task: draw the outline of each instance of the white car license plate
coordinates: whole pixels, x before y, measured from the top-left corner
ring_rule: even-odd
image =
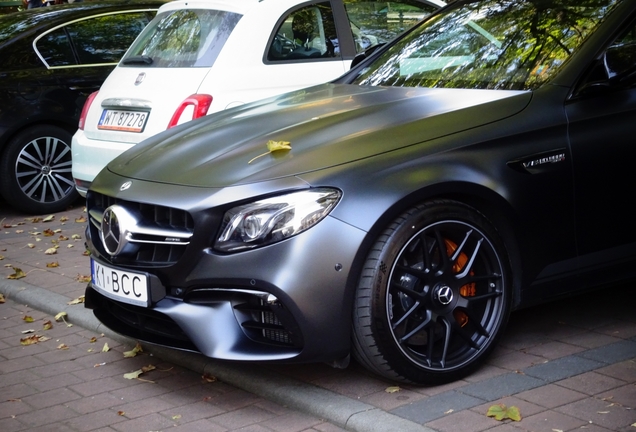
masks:
[[[101,130],[112,130],[141,133],[144,130],[149,114],[148,112],[142,111],[116,110],[104,109],[98,123],[97,128]]]
[[[127,303],[145,307],[149,306],[148,297],[148,285],[147,276],[142,273],[118,270],[104,265],[92,259],[91,260],[91,274],[93,287],[103,294],[110,298]]]

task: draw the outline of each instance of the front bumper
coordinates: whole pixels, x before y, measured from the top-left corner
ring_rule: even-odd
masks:
[[[333,361],[349,354],[352,303],[356,277],[354,263],[365,233],[330,216],[310,229],[290,239],[265,247],[232,254],[219,254],[212,249],[220,218],[213,210],[192,211],[193,236],[190,244],[181,252],[154,250],[140,250],[135,257],[114,259],[106,253],[101,242],[96,224],[89,224],[87,239],[93,259],[114,268],[146,272],[153,281],[149,307],[134,306],[103,296],[90,283],[86,291],[86,306],[92,309],[97,318],[114,331],[144,341],[175,348],[196,351],[216,359],[263,361]],[[147,258],[161,256],[160,262]],[[93,210],[89,195],[89,213]],[[171,219],[182,219],[171,213]]]

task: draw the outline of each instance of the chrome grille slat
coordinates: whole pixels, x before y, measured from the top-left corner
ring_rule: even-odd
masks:
[[[99,240],[103,213],[108,207],[117,204],[140,216],[138,232],[132,233],[128,240],[132,243],[137,244],[140,249],[132,256],[117,255],[117,263],[122,264],[129,262],[136,265],[162,266],[169,265],[177,262],[183,254],[193,234],[194,223],[190,214],[186,211],[168,207],[124,201],[90,191],[87,197],[88,214],[90,222],[89,227],[95,245],[100,251],[104,257],[108,256]]]

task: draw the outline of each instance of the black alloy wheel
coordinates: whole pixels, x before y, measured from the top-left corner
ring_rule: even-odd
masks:
[[[78,196],[73,182],[72,171],[71,134],[63,129],[55,126],[41,125],[24,130],[9,141],[1,156],[0,163],[0,186],[3,195],[8,202],[17,208],[27,213],[40,214],[50,213],[64,210],[76,200]]]
[[[471,207],[452,201],[437,201],[415,207],[394,221],[377,240],[368,257],[357,289],[353,323],[354,354],[360,363],[372,371],[393,380],[422,384],[435,384],[453,381],[470,373],[481,364],[494,347],[508,319],[511,301],[509,268],[504,247],[495,229],[484,216]]]

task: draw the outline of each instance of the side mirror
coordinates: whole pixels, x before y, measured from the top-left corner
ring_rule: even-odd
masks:
[[[636,76],[636,44],[622,44],[612,46],[607,49],[600,60],[598,66],[594,68],[599,72],[595,74],[595,79],[587,82],[576,92],[576,96],[584,96],[602,93],[621,86],[630,84]]]
[[[627,44],[617,45],[609,47],[604,54],[603,61],[608,78],[611,84],[627,82],[636,75],[636,43]]]

